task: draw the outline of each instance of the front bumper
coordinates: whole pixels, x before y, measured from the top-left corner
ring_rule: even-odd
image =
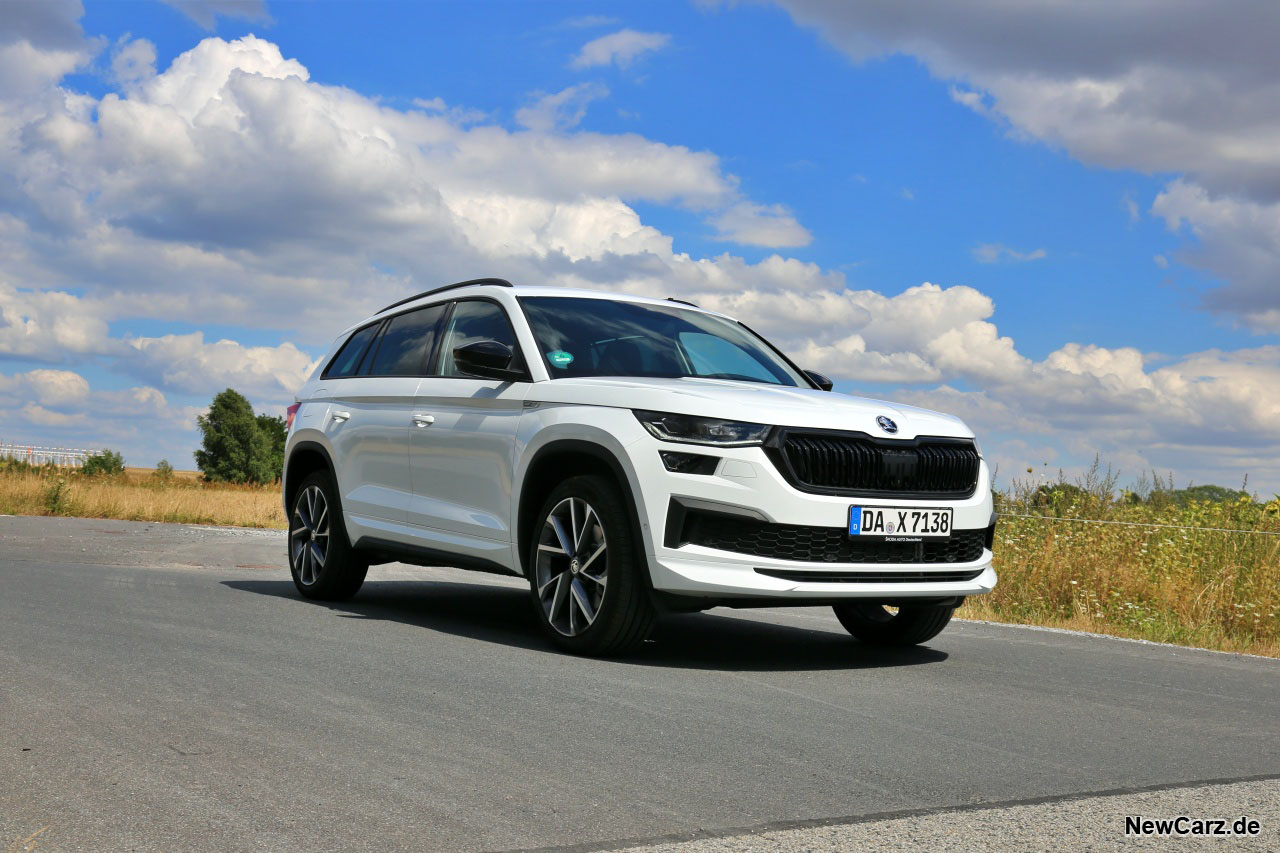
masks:
[[[918,598],[940,598],[986,594],[994,588],[997,578],[991,563],[991,552],[984,549],[983,558],[975,563],[914,565],[906,564],[839,564],[765,560],[739,555],[732,561],[723,559],[701,560],[694,555],[656,558],[650,566],[655,590],[683,596],[718,598],[763,598],[784,603],[802,603],[807,600],[858,599],[892,600]],[[796,581],[761,573],[758,569],[802,572],[808,576],[824,573],[840,576],[862,573],[882,576],[891,572],[948,575],[967,570],[979,573],[972,580],[912,580],[905,582],[860,582],[841,579],[835,582]],[[708,549],[686,546],[691,551]]]
[[[860,498],[811,494],[792,488],[760,447],[702,449],[642,438],[627,447],[645,498],[647,526],[651,534],[650,574],[655,591],[687,598],[770,601],[786,604],[861,598],[884,600],[949,598],[990,593],[996,582],[989,545],[967,562],[888,563],[818,562],[754,555],[675,541],[671,535],[672,507],[681,504],[745,515],[774,524],[842,528],[848,525],[849,506],[952,507],[956,531],[986,529],[991,523],[993,508],[986,462],[981,463],[977,489],[968,498],[940,500]],[[667,471],[657,451],[674,449],[711,453],[721,458],[714,475],[680,474]],[[913,576],[899,582],[886,578],[900,572]],[[819,580],[824,574],[833,577],[830,582]]]

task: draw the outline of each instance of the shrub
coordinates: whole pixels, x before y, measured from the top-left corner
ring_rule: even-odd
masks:
[[[69,509],[66,478],[60,476],[51,479],[44,493],[44,508],[51,515],[66,515]]]
[[[108,449],[104,449],[88,456],[85,460],[80,469],[81,474],[88,476],[113,476],[124,473],[124,464],[122,454]]]
[[[157,464],[155,469],[152,473],[152,477],[162,483],[166,484],[172,480],[174,471],[172,466],[167,459],[161,459]]]

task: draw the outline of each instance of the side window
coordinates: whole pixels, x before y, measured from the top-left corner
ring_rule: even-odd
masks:
[[[512,367],[517,369],[523,365],[512,326],[502,308],[494,303],[481,300],[458,301],[449,322],[442,344],[440,361],[441,365],[440,376],[468,376],[456,368],[453,357],[454,349],[477,341],[492,340],[506,345],[512,349],[515,356]]]
[[[439,322],[444,311],[445,305],[436,305],[400,314],[392,319],[379,341],[371,365],[363,373],[375,376],[424,376],[424,362],[431,352]]]
[[[778,381],[768,368],[746,351],[723,338],[703,333],[683,332],[678,335],[680,343],[688,357],[695,374],[702,376],[716,376],[722,378],[740,378],[772,383]]]
[[[349,377],[354,375],[367,348],[379,328],[380,323],[374,323],[356,331],[348,339],[335,356],[322,376],[328,379]]]

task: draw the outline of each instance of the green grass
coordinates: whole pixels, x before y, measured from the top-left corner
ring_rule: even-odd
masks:
[[[1018,486],[996,498],[1001,517],[994,550],[999,583],[992,595],[971,598],[958,614],[962,617],[1075,629],[1198,647],[1280,656],[1280,499],[1262,503],[1245,496],[1223,501],[1181,500],[1169,490],[1154,490],[1143,500],[1131,494],[1118,498],[1109,477],[1080,485],[1036,490]]]

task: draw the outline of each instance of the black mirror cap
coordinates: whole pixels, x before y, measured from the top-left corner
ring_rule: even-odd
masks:
[[[833,388],[833,381],[828,377],[818,372],[810,370],[805,370],[804,372],[808,378],[818,386],[820,390],[830,392]]]
[[[519,380],[525,378],[523,371],[510,369],[515,355],[511,348],[497,341],[483,340],[458,347],[453,350],[454,363],[459,370],[471,376],[509,381]]]

